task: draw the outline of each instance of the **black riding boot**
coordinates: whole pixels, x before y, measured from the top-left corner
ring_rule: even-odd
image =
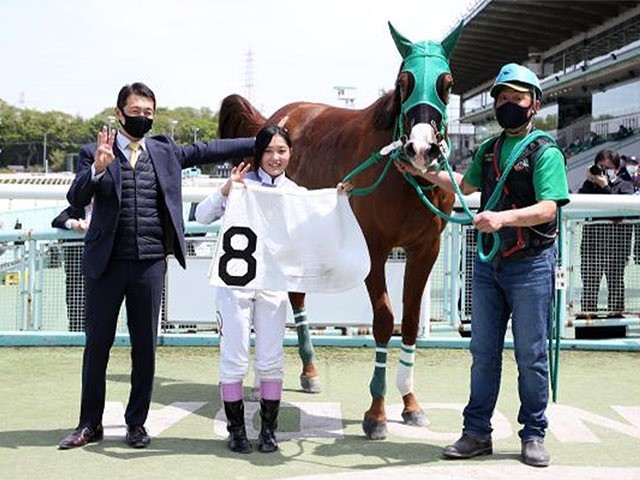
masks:
[[[244,404],[242,400],[234,402],[224,402],[224,407],[227,420],[227,429],[229,433],[228,447],[231,451],[239,453],[252,453],[252,447],[247,437],[244,418]]]
[[[260,403],[261,407],[261,414],[260,414],[262,423],[259,438],[259,451],[265,453],[270,453],[278,450],[278,445],[275,436],[275,431],[277,427],[277,420],[280,402],[279,400],[266,400],[262,399]]]

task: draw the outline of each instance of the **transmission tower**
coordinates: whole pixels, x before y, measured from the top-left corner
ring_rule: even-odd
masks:
[[[244,81],[244,94],[247,99],[252,102],[254,101],[254,78],[253,53],[251,49],[249,49],[246,54],[245,58]]]

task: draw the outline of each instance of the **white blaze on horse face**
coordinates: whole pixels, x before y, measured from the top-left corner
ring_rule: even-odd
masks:
[[[412,153],[411,162],[415,167],[424,172],[435,163],[437,164],[437,157],[433,159],[429,159],[429,151],[433,148],[438,148],[437,133],[431,124],[423,123],[419,123],[412,128],[410,134],[405,150]]]

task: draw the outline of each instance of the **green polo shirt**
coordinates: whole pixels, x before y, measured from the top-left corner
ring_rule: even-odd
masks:
[[[569,200],[566,163],[562,152],[557,148],[549,148],[535,161],[533,176],[534,189],[537,201],[548,200],[556,201],[559,206],[567,204]],[[487,148],[493,143],[490,139],[481,144],[464,176],[465,183],[482,191],[482,164]],[[522,137],[512,137],[506,136],[500,154],[499,168],[503,172],[510,154]]]

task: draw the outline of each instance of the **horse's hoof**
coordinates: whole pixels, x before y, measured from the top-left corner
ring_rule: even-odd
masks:
[[[259,402],[261,398],[260,395],[260,388],[258,387],[252,387],[250,390],[249,394],[247,396],[247,401],[255,402]]]
[[[411,426],[426,427],[430,425],[430,422],[422,409],[410,412],[405,412],[403,411],[401,415],[404,423]]]
[[[300,383],[302,390],[306,393],[312,393],[316,394],[321,392],[321,384],[319,376],[310,377],[305,374],[300,374]]]
[[[365,417],[363,420],[362,425],[363,430],[367,439],[372,440],[382,440],[386,439],[387,435],[387,425],[386,421],[380,422],[376,422],[372,420]]]

